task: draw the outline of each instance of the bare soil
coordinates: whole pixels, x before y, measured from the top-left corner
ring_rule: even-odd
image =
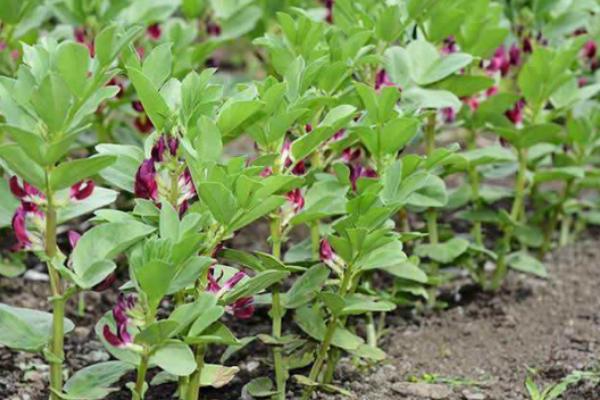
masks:
[[[390,332],[383,340],[383,347],[388,353],[388,361],[377,367],[356,366],[351,359],[343,359],[336,375],[336,384],[352,391],[358,399],[379,400],[397,399],[416,400],[426,399],[509,400],[527,399],[524,383],[529,367],[537,370],[536,381],[541,387],[557,382],[575,370],[594,370],[600,357],[600,242],[589,239],[580,241],[552,254],[546,260],[551,277],[545,281],[519,274],[511,274],[500,294],[493,295],[479,291],[468,285],[456,287],[452,292],[450,309],[429,315],[403,310],[388,317]],[[14,352],[0,347],[0,400],[39,400],[47,398],[46,386],[47,370],[40,356]],[[101,314],[112,308],[117,289],[99,294],[91,294],[86,299],[86,314],[82,317],[76,316],[74,303],[69,306],[70,316],[78,327],[66,339],[68,367],[71,372],[109,358],[93,333],[93,325]],[[226,388],[204,392],[207,399],[244,399],[241,390],[244,382],[267,373],[268,350],[256,342],[227,362],[241,367],[240,375]],[[22,279],[0,279],[0,301],[17,306],[47,309],[47,283]],[[234,329],[241,337],[268,331],[267,310],[262,308],[247,324],[234,323]],[[561,397],[565,400],[600,400],[600,386],[589,381],[572,387]],[[171,399],[174,387],[168,384],[150,388],[147,400]],[[109,396],[111,400],[130,399],[128,391],[124,389]],[[319,398],[325,400],[342,399],[339,395],[321,394]],[[209,357],[218,360],[220,348]]]

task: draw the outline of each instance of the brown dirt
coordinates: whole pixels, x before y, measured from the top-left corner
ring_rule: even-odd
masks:
[[[472,299],[458,299],[466,303],[429,317],[418,317],[411,321],[393,316],[394,332],[386,338],[384,344],[389,356],[388,365],[381,367],[365,379],[347,366],[340,370],[337,377],[361,399],[376,400],[400,399],[415,400],[429,398],[401,395],[403,382],[429,374],[438,376],[437,382],[451,380],[453,384],[445,384],[454,393],[444,398],[449,400],[469,398],[465,394],[482,394],[482,398],[490,400],[515,400],[528,399],[524,385],[528,368],[537,369],[536,383],[544,387],[557,382],[575,370],[592,370],[597,368],[600,355],[600,299],[597,292],[600,287],[600,263],[598,241],[586,240],[560,250],[546,260],[551,275],[549,280],[543,281],[523,275],[512,274],[501,293],[495,296],[480,292],[472,294]],[[600,386],[586,381],[573,387],[560,398],[567,400],[600,400]]]
[[[486,400],[516,400],[527,399],[523,383],[529,367],[537,370],[536,382],[542,386],[556,382],[575,370],[592,370],[599,358],[600,300],[597,295],[600,284],[600,254],[597,241],[585,240],[556,252],[547,261],[551,275],[550,280],[544,281],[517,274],[510,275],[503,291],[494,296],[464,287],[457,291],[455,302],[449,310],[426,316],[404,311],[388,316],[391,332],[384,340],[383,346],[390,356],[385,365],[369,370],[358,368],[348,359],[343,360],[337,374],[337,384],[351,390],[362,400],[388,400],[395,399],[418,400],[430,398],[400,394],[403,383],[427,374],[435,374],[438,382],[449,388],[453,395],[443,397],[449,400],[466,399],[465,395],[483,394]],[[0,400],[39,400],[47,398],[45,390],[47,372],[39,356],[13,352],[0,347]],[[71,372],[108,357],[94,336],[93,325],[97,316],[112,308],[115,292],[89,295],[87,303],[88,313],[82,318],[71,316],[78,327],[67,339],[68,366]],[[255,360],[265,366],[268,350],[260,345],[252,345],[229,361],[242,367],[242,373],[228,387],[207,393],[209,399],[240,399],[243,383],[264,373],[266,369],[248,366]],[[47,308],[45,283],[0,278],[0,301],[10,304],[43,309]],[[561,399],[567,400],[600,400],[600,387],[588,382],[571,388]],[[266,310],[261,310],[248,325],[233,324],[240,337],[269,330],[266,324]],[[174,387],[163,385],[149,391],[147,400],[169,399]],[[109,397],[114,400],[129,399],[126,389]],[[321,399],[342,399],[338,396],[319,395]],[[219,357],[216,350],[212,358]]]

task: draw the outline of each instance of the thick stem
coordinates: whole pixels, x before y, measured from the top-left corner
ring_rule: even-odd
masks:
[[[437,244],[439,241],[437,222],[437,212],[433,209],[428,209],[426,212],[427,227],[429,236],[429,242],[432,244]]]
[[[198,345],[196,349],[196,360],[197,368],[190,377],[190,380],[187,387],[187,391],[186,400],[198,400],[200,391],[201,383],[201,376],[204,365],[205,347],[202,345]]]
[[[515,196],[511,210],[511,219],[516,222],[523,211],[526,184],[527,162],[527,150],[519,149],[518,154],[519,166],[517,178],[515,185]],[[495,291],[499,289],[507,273],[506,257],[509,251],[513,232],[513,226],[506,226],[503,237],[496,267],[490,288]]]
[[[56,210],[53,203],[53,194],[48,185],[47,186],[46,194],[48,200],[46,214],[45,248],[45,252],[47,259],[47,267],[50,281],[52,297],[53,317],[52,336],[49,350],[51,354],[48,358],[50,366],[50,386],[52,390],[50,397],[51,400],[60,400],[58,393],[62,392],[63,378],[64,340],[64,328],[65,300],[62,296],[62,287],[59,275],[52,263],[57,254],[56,233],[57,235],[57,219]],[[48,183],[49,174],[47,172],[46,179]]]
[[[564,246],[568,244],[569,243],[570,231],[572,220],[571,216],[567,214],[565,214],[562,219],[561,222],[561,228],[559,242],[559,246]]]
[[[277,394],[274,398],[280,400],[285,400],[287,374],[287,370],[283,360],[282,349],[278,344],[273,349],[273,356],[276,379]],[[279,285],[275,285],[272,290],[272,306],[271,310],[272,326],[272,335],[276,340],[281,338],[282,330],[283,308],[281,302]],[[281,217],[275,216],[271,222],[272,255],[277,259],[281,259]]]
[[[469,164],[468,172],[471,189],[471,200],[473,204],[473,209],[476,211],[480,210],[481,206],[480,191],[480,177],[476,167]],[[483,246],[482,225],[480,221],[476,221],[473,226],[472,233],[476,243],[479,246]],[[476,136],[477,134],[475,130],[471,130],[469,134],[468,144],[468,148],[472,150],[476,149]]]
[[[367,314],[367,324],[366,328],[367,338],[367,343],[368,345],[373,347],[377,347],[377,333],[374,319],[373,314],[374,313],[370,312],[368,313]]]
[[[309,376],[309,380],[316,382],[321,372],[321,370],[325,362],[328,358],[329,351],[334,334],[338,325],[338,317],[332,315],[327,327],[325,334],[318,351],[317,357],[312,366]],[[342,298],[346,295],[349,286],[351,282],[352,275],[352,271],[349,265],[345,272],[339,288],[338,293]],[[315,389],[313,386],[305,388],[302,396],[302,400],[308,400]],[[334,364],[332,368],[336,368]]]
[[[149,358],[148,354],[144,353],[141,358],[140,363],[138,367],[137,372],[136,382],[133,394],[133,400],[142,400],[144,397],[144,388],[146,375],[148,368],[148,362]]]
[[[318,221],[311,223],[310,227],[311,241],[311,252],[313,260],[319,260],[320,256],[320,239],[319,222]]]

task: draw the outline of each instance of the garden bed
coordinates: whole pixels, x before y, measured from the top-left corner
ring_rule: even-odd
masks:
[[[600,327],[600,299],[597,294],[600,283],[600,251],[597,240],[586,239],[556,252],[547,258],[551,278],[545,281],[519,274],[511,274],[500,294],[493,296],[464,286],[453,291],[449,310],[429,315],[402,310],[389,317],[389,333],[382,344],[389,358],[382,366],[366,371],[352,365],[351,360],[344,360],[336,375],[337,383],[353,392],[362,400],[443,398],[452,399],[527,399],[524,383],[529,367],[538,371],[535,380],[540,387],[555,383],[574,371],[593,370],[599,357],[598,334]],[[0,348],[0,399],[47,399],[47,371],[40,356],[16,352]],[[86,300],[86,316],[77,317],[73,306],[70,314],[78,328],[67,337],[67,353],[71,372],[109,357],[93,333],[93,325],[100,315],[111,308],[117,292],[89,295]],[[210,392],[209,399],[240,399],[243,383],[268,371],[257,363],[268,359],[268,350],[260,344],[251,344],[234,359],[242,370],[232,383],[219,391]],[[47,283],[19,279],[0,279],[0,289],[7,304],[46,309]],[[233,326],[239,337],[269,331],[266,309],[262,308],[248,324]],[[562,398],[572,400],[590,400],[600,398],[600,389],[587,381],[572,387]],[[175,387],[167,384],[150,389],[147,399],[167,399]],[[111,395],[112,400],[129,398],[128,390],[124,389]],[[420,389],[431,396],[420,397],[414,393]],[[326,400],[339,397],[322,395]]]

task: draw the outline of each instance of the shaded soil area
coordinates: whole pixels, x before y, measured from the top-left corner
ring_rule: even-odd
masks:
[[[535,381],[541,388],[557,382],[575,370],[594,371],[600,356],[600,243],[592,240],[583,240],[550,255],[546,261],[551,277],[545,281],[518,274],[510,274],[502,293],[492,295],[475,290],[468,285],[457,286],[452,291],[453,302],[450,309],[429,315],[402,310],[388,317],[390,332],[383,340],[382,346],[390,356],[384,364],[377,367],[358,366],[350,359],[343,359],[337,372],[335,384],[355,392],[356,398],[368,400],[419,399],[515,400],[528,399],[524,383],[529,368],[536,370]],[[46,386],[47,370],[40,356],[14,352],[0,347],[0,400],[39,400],[47,398]],[[74,371],[109,357],[95,337],[92,326],[101,314],[111,309],[117,292],[87,295],[85,316],[77,317],[75,301],[69,306],[70,316],[78,327],[67,338],[66,347],[69,371]],[[231,384],[221,389],[203,392],[208,399],[243,399],[242,386],[251,379],[269,373],[268,349],[257,340],[225,363],[239,366],[241,371]],[[0,301],[11,305],[47,309],[47,283],[29,280],[1,278],[0,283]],[[241,337],[268,332],[267,308],[263,308],[246,324],[233,323],[233,330]],[[600,400],[600,387],[594,381],[584,381],[571,387],[561,398],[567,400]],[[170,399],[175,387],[167,384],[149,389],[147,400]],[[112,400],[130,399],[128,391],[124,389],[108,397]],[[324,400],[342,399],[339,395],[322,394],[317,397]],[[215,349],[208,359],[217,361],[223,349]]]

